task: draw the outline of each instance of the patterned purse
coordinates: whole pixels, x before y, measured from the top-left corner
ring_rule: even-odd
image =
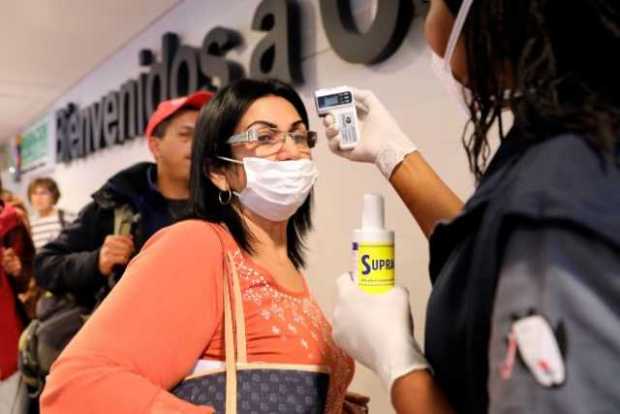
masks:
[[[238,273],[231,252],[226,252],[227,271],[225,272],[224,287],[225,356],[225,369],[211,369],[196,373],[186,378],[171,391],[177,397],[197,405],[208,405],[214,407],[216,412],[229,414],[244,413],[285,413],[324,414],[329,386],[329,368],[323,366],[265,363],[247,363],[247,352],[245,321]]]

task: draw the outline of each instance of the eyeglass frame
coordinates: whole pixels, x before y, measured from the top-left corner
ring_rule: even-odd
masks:
[[[259,128],[252,128],[243,132],[236,134],[232,136],[227,139],[226,143],[231,145],[243,143],[247,143],[258,142],[257,134],[259,133]],[[302,132],[290,131],[281,131],[274,128],[269,128],[265,128],[272,131],[276,131],[280,134],[284,134],[284,139],[282,139],[281,144],[283,145],[286,140],[287,135],[296,145],[297,143],[292,135],[295,134],[307,134],[308,140],[308,148],[311,149],[316,145],[317,139],[317,133],[314,131],[306,131]]]
[[[53,192],[45,188],[41,189],[35,187],[35,189],[31,191],[30,196],[34,195],[41,196],[53,196]]]

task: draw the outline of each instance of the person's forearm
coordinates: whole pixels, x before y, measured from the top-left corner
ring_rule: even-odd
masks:
[[[390,178],[390,182],[420,226],[425,235],[429,237],[435,225],[441,220],[452,219],[462,210],[463,203],[458,197],[441,179],[424,159],[418,150],[407,156],[394,170]]]
[[[90,407],[87,412],[96,414],[111,413],[119,414],[142,413],[175,414],[214,414],[214,409],[210,406],[198,406],[182,400],[163,389],[151,379],[147,378],[136,372],[136,368],[105,356],[97,356],[94,352],[86,356],[75,351],[75,345],[69,352],[65,351],[52,367],[52,371],[46,378],[47,382],[40,400],[41,410],[47,414],[57,414],[76,413],[80,407]]]
[[[104,284],[105,278],[99,274],[98,263],[99,250],[68,253],[55,252],[50,249],[43,249],[42,253],[37,255],[35,259],[35,275],[38,285],[57,294],[67,293],[82,294],[86,292],[96,293]]]
[[[391,395],[392,403],[394,408],[398,414],[454,414],[455,412],[451,407],[443,393],[435,383],[432,376],[428,370],[417,370],[396,380],[392,388]]]

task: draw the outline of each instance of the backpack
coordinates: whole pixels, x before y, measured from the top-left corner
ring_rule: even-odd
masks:
[[[20,337],[19,344],[18,364],[24,381],[28,386],[31,397],[37,397],[41,392],[45,382],[45,378],[54,362],[67,344],[80,329],[93,311],[77,304],[76,300],[71,294],[55,295],[50,292],[45,292],[36,304],[36,316],[23,331]],[[133,211],[129,205],[122,205],[114,209],[114,234],[121,235],[131,234],[133,225],[140,218]],[[110,284],[105,290],[105,294],[100,294],[95,309],[113,286],[116,278],[110,277]]]

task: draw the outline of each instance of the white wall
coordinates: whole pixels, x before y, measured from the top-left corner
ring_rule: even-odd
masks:
[[[345,84],[374,90],[444,180],[464,199],[472,192],[473,183],[460,142],[464,118],[454,103],[444,92],[431,71],[422,29],[424,9],[417,2],[418,10],[413,26],[398,52],[384,63],[372,66],[351,65],[339,58],[328,45],[321,23],[318,0],[302,0],[303,64],[304,85],[299,88],[310,113],[315,114],[310,93],[317,88]],[[397,231],[397,279],[410,289],[418,339],[422,344],[426,302],[429,294],[427,242],[396,194],[373,166],[353,164],[338,158],[330,153],[325,142],[321,141],[314,155],[321,173],[316,189],[315,230],[309,240],[309,265],[306,270],[307,279],[327,314],[331,313],[334,297],[334,279],[350,267],[350,232],[360,224],[360,206],[362,194],[366,192],[380,192],[386,197],[387,226]],[[247,42],[240,50],[229,53],[228,58],[242,63],[246,68],[254,45],[263,36],[250,30],[251,21],[259,0],[185,0],[86,77],[55,103],[52,111],[74,101],[83,108],[138,74],[137,56],[140,49],[150,48],[159,53],[161,35],[168,30],[178,33],[185,44],[199,46],[205,33],[216,25],[238,29]],[[61,206],[76,211],[89,201],[89,197],[111,174],[128,165],[150,158],[143,139],[139,138],[128,144],[104,151],[67,165],[58,165],[52,175],[59,183],[63,194]],[[351,389],[372,396],[371,411],[375,413],[392,413],[387,397],[378,380],[363,367],[359,367]],[[377,0],[357,0],[352,2],[357,9],[361,21],[370,19]],[[319,129],[319,119],[312,114],[311,127]],[[29,178],[23,178],[21,192]]]

